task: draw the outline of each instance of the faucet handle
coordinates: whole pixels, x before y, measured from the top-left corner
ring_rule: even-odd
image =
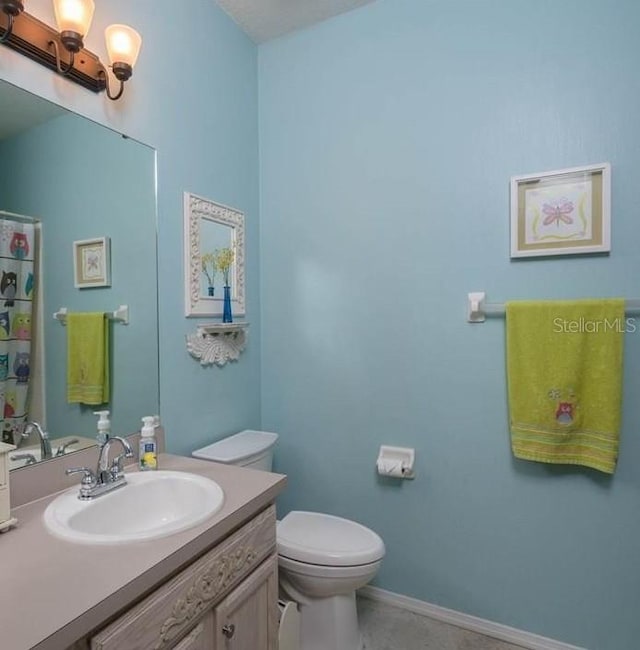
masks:
[[[112,480],[116,480],[123,475],[123,462],[126,457],[131,457],[132,454],[127,454],[126,452],[116,456],[113,460],[109,471],[111,475]]]
[[[81,481],[81,485],[90,487],[95,485],[97,482],[96,476],[93,470],[85,467],[78,467],[74,468],[68,468],[65,472],[67,476],[77,473],[84,473]]]
[[[68,447],[74,444],[80,443],[78,438],[72,438],[72,439],[65,442],[58,447],[56,451],[55,456],[57,457],[61,456],[65,454]]]
[[[10,460],[17,461],[21,460],[25,460],[27,465],[36,464],[37,460],[33,453],[18,453],[10,456]]]
[[[95,473],[91,469],[84,467],[78,467],[74,468],[69,468],[65,471],[68,476],[77,473],[83,473],[83,476],[81,480],[78,498],[81,500],[88,500],[92,498],[92,493],[97,485],[97,478]]]

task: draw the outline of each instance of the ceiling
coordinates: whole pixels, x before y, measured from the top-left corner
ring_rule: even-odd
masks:
[[[220,7],[242,28],[255,43],[262,43],[298,29],[309,26],[341,13],[352,10],[369,3],[374,0],[215,0]]]

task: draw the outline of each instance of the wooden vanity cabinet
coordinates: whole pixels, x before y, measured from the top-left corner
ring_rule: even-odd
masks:
[[[276,611],[272,604],[277,595],[277,556],[273,555],[237,587],[218,605],[206,614],[200,622],[180,641],[172,649],[176,650],[276,650],[275,638],[277,626]]]
[[[276,650],[278,633],[276,528],[275,509],[271,506],[234,533],[100,631],[90,637],[89,647],[93,650]]]
[[[185,637],[173,647],[173,650],[210,650],[215,648],[215,634],[214,623],[215,619],[213,611],[209,611],[205,616],[193,629],[189,631]]]

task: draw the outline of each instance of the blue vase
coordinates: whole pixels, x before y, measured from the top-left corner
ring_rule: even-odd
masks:
[[[224,287],[223,315],[222,322],[225,323],[232,323],[233,321],[231,306],[231,302],[230,287],[226,285]]]
[[[214,296],[214,286],[210,286],[212,285],[208,286],[208,296]]]

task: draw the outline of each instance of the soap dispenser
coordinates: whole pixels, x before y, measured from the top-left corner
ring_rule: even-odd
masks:
[[[155,435],[155,416],[147,416],[142,418],[143,426],[141,429],[141,435],[139,449],[139,467],[141,471],[153,470],[157,470],[157,443]]]
[[[97,437],[98,443],[102,448],[110,436],[111,424],[109,418],[110,410],[102,410],[100,411],[95,411],[94,415],[98,416],[99,418],[97,425]]]

